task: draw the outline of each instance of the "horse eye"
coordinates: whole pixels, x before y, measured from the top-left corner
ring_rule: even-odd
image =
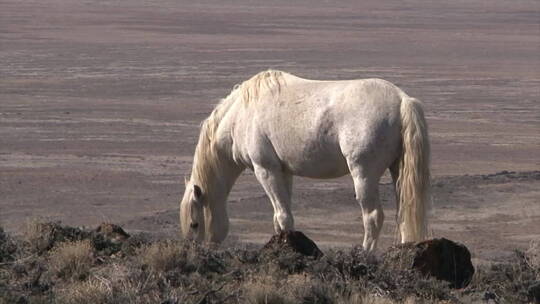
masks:
[[[191,223],[190,226],[192,229],[197,229],[199,224],[197,223]]]

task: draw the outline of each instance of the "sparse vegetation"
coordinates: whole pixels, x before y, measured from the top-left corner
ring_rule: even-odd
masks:
[[[11,261],[13,259],[13,255],[17,249],[14,241],[9,235],[4,232],[3,228],[0,227],[0,263],[7,262]]]
[[[248,283],[244,285],[244,289],[246,297],[247,303],[252,304],[288,304],[294,302],[288,296],[282,293],[272,284],[267,284],[260,282],[254,283]]]
[[[385,267],[381,259],[358,248],[347,250],[330,250],[321,258],[307,257],[288,250],[211,249],[192,243],[172,240],[151,242],[141,237],[133,236],[121,241],[111,240],[102,232],[62,226],[58,223],[32,222],[22,239],[15,239],[0,230],[0,303],[249,303],[254,304],[323,303],[347,304],[356,303],[386,304],[393,303],[467,303],[493,299],[501,303],[523,303],[534,302],[534,289],[540,279],[538,243],[525,252],[517,252],[513,260],[507,263],[478,267],[470,285],[463,289],[450,289],[447,283],[424,277],[415,271],[395,271]]]
[[[526,262],[530,268],[535,269],[537,273],[537,275],[540,274],[540,241],[536,241],[531,243],[529,249],[525,252],[525,256]]]
[[[110,287],[104,282],[93,278],[82,282],[76,282],[63,289],[58,289],[57,294],[57,299],[58,303],[67,304],[94,303],[111,303],[111,299],[113,295]]]
[[[182,270],[186,267],[187,261],[187,253],[178,242],[165,241],[163,242],[158,242],[145,246],[139,250],[138,254],[140,263],[145,266],[149,267],[152,271],[159,272],[166,272],[177,268]]]
[[[76,241],[89,237],[89,232],[80,229],[67,226],[63,226],[56,222],[45,222],[38,218],[34,218],[26,222],[24,231],[23,232],[23,239],[29,247],[30,250],[36,253],[41,254],[51,249],[57,242]]]
[[[91,242],[88,240],[83,240],[81,241],[60,243],[51,250],[49,260],[49,267],[54,273],[56,275],[62,278],[71,278],[79,280],[85,279],[88,275],[94,261],[94,252]]]

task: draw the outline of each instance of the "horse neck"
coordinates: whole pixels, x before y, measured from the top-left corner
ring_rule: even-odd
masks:
[[[221,242],[226,236],[228,232],[229,222],[227,213],[226,202],[231,189],[243,169],[235,164],[232,158],[228,158],[221,155],[219,159],[216,159],[211,173],[206,175],[205,182],[200,184],[206,197],[206,202],[203,209],[205,225],[204,224],[205,239],[210,242]],[[194,166],[202,165],[195,161]],[[195,178],[194,183],[200,182]]]
[[[206,177],[202,180],[198,177],[196,173],[192,173],[192,180],[201,187],[208,197],[210,208],[223,204],[226,200],[232,187],[242,171],[243,171],[243,168],[235,163],[229,153],[219,150],[214,153],[213,159],[207,159],[202,161],[210,161],[214,164],[206,168],[211,168],[211,172],[207,172]],[[194,168],[193,172],[197,172],[197,166],[203,166],[208,165],[201,163],[201,160],[195,159],[194,162]]]

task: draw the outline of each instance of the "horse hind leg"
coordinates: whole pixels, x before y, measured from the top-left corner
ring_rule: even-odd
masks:
[[[364,231],[363,249],[369,251],[373,251],[376,247],[379,235],[382,229],[384,218],[384,214],[380,202],[378,185],[379,177],[381,176],[366,174],[366,171],[359,168],[355,168],[350,171],[353,179],[356,196],[356,198],[362,209]]]
[[[273,206],[274,210],[274,218],[273,216],[274,229],[277,234],[283,231],[289,231],[294,230],[294,221],[291,209],[292,180],[292,176],[280,170],[273,170],[259,166],[254,166],[254,172],[257,179],[263,187]]]
[[[400,233],[400,229],[399,224],[400,223],[399,219],[400,201],[398,188],[399,168],[399,160],[398,158],[389,168],[389,169],[393,183],[395,195],[396,207],[396,222],[398,226],[397,228],[396,228],[398,232],[396,232],[396,239],[399,238],[401,242],[403,242],[403,238]]]

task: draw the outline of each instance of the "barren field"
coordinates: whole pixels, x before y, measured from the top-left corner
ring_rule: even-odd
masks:
[[[306,78],[322,79],[383,78],[395,83],[411,95],[424,101],[431,135],[434,209],[431,220],[432,236],[452,239],[468,246],[476,263],[505,260],[514,249],[524,249],[540,236],[540,2],[536,1],[390,1],[332,2],[293,1],[156,1],[75,1],[65,0],[33,1],[0,1],[0,226],[17,235],[27,220],[37,216],[75,226],[96,226],[102,222],[114,222],[133,232],[145,232],[156,237],[178,238],[178,203],[189,171],[200,122],[209,114],[215,104],[237,84],[265,68],[281,69]],[[347,248],[360,243],[362,235],[361,213],[353,198],[352,182],[346,177],[334,180],[295,179],[294,210],[297,227],[324,248]],[[226,244],[265,243],[273,233],[270,204],[251,172],[246,171],[233,189],[229,202],[231,233]],[[388,176],[381,183],[386,219],[380,246],[383,250],[395,242],[395,205]]]

